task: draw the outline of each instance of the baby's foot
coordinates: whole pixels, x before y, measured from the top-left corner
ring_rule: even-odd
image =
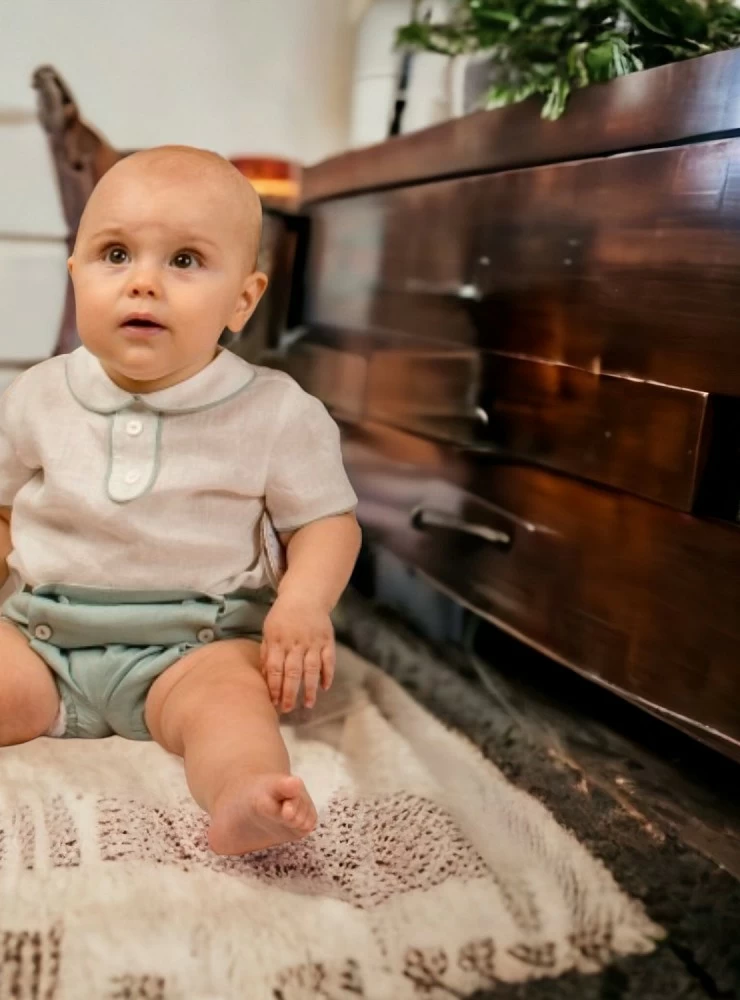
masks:
[[[317,817],[314,805],[301,779],[295,776],[272,774],[257,776],[247,776],[226,786],[213,806],[208,840],[212,851],[222,855],[240,855],[299,840],[311,833],[316,825]]]

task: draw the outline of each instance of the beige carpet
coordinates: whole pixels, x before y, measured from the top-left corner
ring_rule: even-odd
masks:
[[[337,685],[313,716],[286,730],[296,771],[304,777],[320,809],[320,827],[306,842],[243,859],[218,859],[206,849],[204,817],[188,798],[180,761],[154,746],[113,739],[96,742],[44,740],[0,751],[0,1000],[338,1000],[460,997],[499,981],[518,982],[559,975],[570,968],[593,973],[615,956],[649,951],[661,933],[596,860],[532,798],[514,787],[464,739],[446,730],[388,678],[346,649],[341,649]]]

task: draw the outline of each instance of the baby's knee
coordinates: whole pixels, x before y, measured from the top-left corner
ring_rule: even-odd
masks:
[[[58,697],[55,704],[52,698],[47,699],[22,689],[19,685],[5,685],[0,670],[0,748],[28,742],[49,732],[58,713]]]
[[[148,693],[145,713],[147,725],[154,739],[170,748],[180,746],[182,730],[203,718],[213,706],[232,701],[243,692],[266,687],[259,668],[259,645],[249,640],[225,640],[199,649],[187,655],[171,667],[155,681]]]
[[[250,640],[237,639],[218,642],[191,655],[195,661],[191,677],[195,685],[203,685],[212,690],[216,687],[248,687],[262,680],[260,665],[260,649],[258,644]]]
[[[0,622],[0,746],[8,746],[27,742],[47,733],[56,719],[59,709],[59,695],[53,675],[47,666],[28,646],[25,640],[10,626]]]

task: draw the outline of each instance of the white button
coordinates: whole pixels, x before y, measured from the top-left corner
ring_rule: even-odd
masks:
[[[129,435],[133,436],[137,436],[142,432],[143,428],[143,424],[141,420],[137,419],[130,419],[126,425],[126,431]]]
[[[198,641],[204,643],[208,643],[213,641],[215,637],[215,633],[213,629],[209,628],[202,628],[197,634]]]
[[[34,637],[42,641],[45,641],[51,638],[52,634],[52,630],[47,624],[40,624],[34,628]]]
[[[124,479],[127,484],[134,484],[140,479],[141,473],[137,470],[132,469],[125,474]]]

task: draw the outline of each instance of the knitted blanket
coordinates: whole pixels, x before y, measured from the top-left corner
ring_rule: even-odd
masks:
[[[205,815],[189,799],[181,762],[154,745],[115,738],[95,742],[42,740],[0,751],[0,1000],[341,1000],[463,997],[498,981],[523,982],[569,971],[594,972],[615,956],[650,951],[662,932],[616,884],[608,871],[532,797],[513,786],[462,737],[446,729],[387,676],[345,648],[339,648],[338,683],[310,716],[291,718],[285,731],[294,765],[314,797],[321,815],[317,831],[304,842],[242,858],[220,858],[208,852]]]

